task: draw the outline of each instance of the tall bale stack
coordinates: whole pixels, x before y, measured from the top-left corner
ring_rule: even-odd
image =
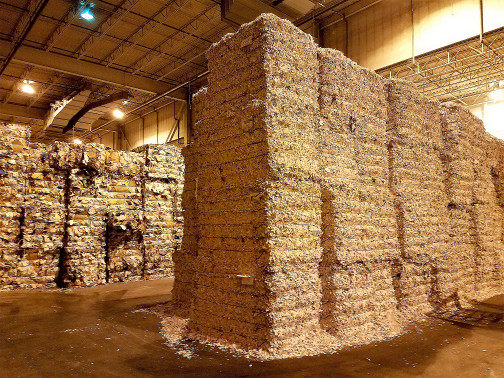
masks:
[[[29,144],[30,130],[29,126],[12,124],[0,124],[0,131],[0,285],[7,288],[32,283],[30,277],[32,270],[27,261],[20,258],[23,254],[20,245],[22,238],[21,232],[24,220],[23,204],[26,187],[25,167],[27,163]]]
[[[452,207],[450,203],[450,185],[445,172],[449,169],[445,154],[445,147],[443,133],[445,122],[439,103],[433,101],[429,101],[424,97],[417,94],[417,100],[420,105],[419,111],[422,115],[421,129],[423,134],[422,139],[427,142],[418,152],[427,155],[432,158],[433,166],[424,175],[422,182],[423,195],[431,210],[431,221],[428,225],[428,233],[435,236],[436,241],[425,247],[430,263],[430,278],[429,304],[436,310],[448,306],[452,307],[460,304],[458,292],[463,273],[464,267],[460,265],[462,260],[457,247],[453,245],[452,240],[453,235],[451,228],[450,210]]]
[[[487,133],[486,135],[489,145],[487,151],[488,159],[492,159],[492,166],[491,173],[497,200],[497,204],[504,210],[504,141],[494,137]]]
[[[64,199],[66,210],[65,232],[63,242],[60,284],[67,286],[89,286],[106,283],[105,247],[106,235],[105,221],[106,211],[106,181],[102,174],[105,162],[105,146],[96,144],[84,145],[75,145],[56,142],[53,148],[52,163],[55,168],[64,171],[66,181]]]
[[[478,247],[473,219],[471,212],[473,200],[473,188],[475,177],[472,152],[470,130],[465,129],[463,123],[469,119],[468,115],[460,107],[443,105],[441,109],[443,117],[443,150],[444,172],[448,202],[448,212],[450,223],[450,241],[452,246],[457,252],[457,259],[451,263],[458,272],[458,295],[462,300],[473,297],[475,293],[475,282],[474,259]]]
[[[195,280],[192,290],[184,296],[174,293],[186,303],[191,302],[191,322],[194,329],[208,337],[249,348],[256,348],[267,343],[269,335],[267,312],[267,289],[263,278],[268,263],[265,203],[261,181],[268,172],[266,134],[264,118],[265,87],[263,38],[257,25],[241,29],[247,32],[239,38],[227,38],[210,50],[208,57],[210,70],[208,91],[203,105],[205,114],[194,126],[194,141],[187,158],[186,191],[193,185],[194,191],[184,194],[184,204],[194,197],[194,208],[199,217],[183,242],[192,245],[197,241],[197,252],[187,254],[196,259],[183,266],[193,274],[191,278],[177,267],[178,277]],[[191,180],[191,168],[197,170],[197,180]],[[180,285],[175,288],[192,288],[187,283]],[[191,156],[198,159],[196,164],[192,163]],[[193,297],[192,301],[188,300],[187,294]],[[183,253],[188,249],[187,244],[183,248]],[[197,234],[194,239],[189,233]],[[185,207],[191,213],[191,207]]]
[[[106,282],[115,282],[142,279],[144,268],[143,221],[142,207],[143,199],[143,186],[144,158],[141,153],[126,151],[115,151],[107,150],[106,155],[106,176],[107,194],[106,215],[107,219],[106,238]]]
[[[32,277],[34,286],[44,285],[48,287],[55,287],[59,271],[60,255],[63,243],[66,213],[64,200],[65,186],[65,177],[61,172],[51,167],[50,162],[51,146],[34,142],[30,147],[26,169],[26,176],[27,184],[24,207],[24,221],[22,233],[22,240],[23,256],[33,269]]]
[[[501,229],[504,233],[504,141],[496,138],[487,133],[486,134],[486,138],[488,142],[487,153],[487,158],[491,163],[490,173],[492,177],[493,184],[493,188],[495,191],[495,200],[493,209],[500,218],[501,225]],[[504,242],[504,237],[501,239],[496,238],[494,241],[498,244],[494,247],[496,248],[495,265],[495,269],[493,273],[497,275],[497,284],[504,276],[504,250],[503,252],[499,243]],[[497,236],[499,233],[499,219],[493,221],[493,227],[495,228]],[[501,286],[497,290],[497,292],[502,292],[504,284],[501,280]],[[498,210],[495,205],[499,206],[500,212]]]
[[[391,178],[391,189],[396,199],[398,236],[402,259],[397,271],[398,286],[401,296],[398,300],[399,308],[406,319],[416,319],[441,304],[442,297],[449,297],[439,291],[439,280],[443,280],[443,288],[449,293],[453,289],[450,277],[450,260],[455,258],[454,251],[449,244],[447,213],[448,199],[443,181],[444,177],[440,149],[442,145],[441,122],[438,105],[421,96],[411,83],[400,81],[388,81],[389,127],[390,138],[389,147],[392,173]]]
[[[5,125],[0,136],[0,276],[0,286],[7,289],[16,287],[89,286],[110,282],[167,277],[173,274],[171,256],[181,243],[183,218],[181,210],[181,196],[184,164],[180,149],[175,146],[145,146],[141,152],[113,151],[103,145],[97,144],[80,145],[56,142],[52,145],[34,143],[29,146],[29,126]]]
[[[322,334],[319,325],[320,294],[319,264],[321,256],[320,236],[321,208],[316,139],[316,115],[318,107],[318,65],[316,48],[311,38],[289,23],[271,15],[263,15],[254,22],[243,26],[235,35],[227,37],[210,49],[208,59],[210,72],[207,93],[203,95],[201,117],[194,127],[195,137],[190,154],[198,162],[187,161],[187,166],[195,168],[197,180],[186,180],[186,188],[193,184],[194,190],[187,198],[195,198],[195,207],[185,209],[198,214],[192,231],[196,237],[189,236],[183,240],[198,247],[194,267],[196,283],[192,288],[192,325],[195,330],[209,337],[248,348],[297,354],[300,348],[308,351],[317,337]],[[175,291],[175,297],[186,303],[190,301]],[[187,282],[182,287],[191,288]]]
[[[486,207],[480,210],[484,226],[483,237],[487,245],[486,249],[491,253],[487,253],[487,259],[491,265],[488,274],[490,281],[488,284],[488,289],[483,291],[483,294],[493,295],[501,292],[504,287],[504,283],[502,279],[504,275],[504,190],[503,186],[504,182],[504,141],[498,139],[487,133],[483,134],[484,156],[483,158],[484,168],[482,176],[485,190],[479,192]],[[490,219],[483,215],[489,212],[491,215]]]
[[[181,206],[183,185],[183,171],[184,163],[180,148],[174,145],[146,145],[136,150],[144,157],[142,212],[144,224],[143,234],[144,254],[145,263],[144,268],[144,279],[154,279],[173,275],[173,264],[172,255],[180,248],[183,232],[183,219]]]
[[[393,198],[389,190],[389,164],[386,135],[387,117],[386,93],[383,80],[374,73],[361,68],[338,51],[330,49],[318,49],[320,67],[320,83],[319,96],[321,123],[319,130],[319,154],[323,187],[322,196],[322,236],[323,256],[320,268],[322,284],[322,300],[321,325],[332,334],[351,344],[380,339],[397,334],[400,330],[398,320],[392,272],[400,257],[398,248]]]
[[[466,270],[460,296],[464,299],[489,296],[502,290],[502,253],[502,209],[499,205],[495,183],[492,175],[492,171],[496,172],[499,167],[499,159],[491,149],[492,145],[485,135],[484,128],[482,122],[467,110],[457,106],[444,106],[445,127],[444,132],[450,199],[450,217],[452,221],[453,233],[458,240],[464,253],[464,260],[459,267]]]
[[[195,289],[197,280],[196,273],[198,269],[196,265],[198,253],[199,223],[199,214],[196,203],[197,195],[198,173],[198,156],[194,153],[195,147],[198,142],[187,146],[182,149],[184,164],[184,184],[181,196],[181,204],[183,211],[183,232],[182,243],[179,249],[175,250],[173,255],[174,269],[174,274],[176,278],[172,292],[172,299],[178,309],[185,312],[185,316],[189,316],[187,312],[193,305]],[[199,124],[206,121],[205,114],[209,109],[206,108],[206,87],[193,96],[192,106],[195,122],[194,129],[199,131]]]
[[[285,351],[294,354],[303,350],[307,353],[313,353],[323,334],[320,329],[319,318],[321,294],[321,285],[319,270],[322,252],[321,241],[321,192],[319,171],[317,130],[318,126],[319,66],[317,54],[317,47],[310,36],[300,31],[289,22],[273,17],[265,18],[262,33],[265,37],[264,65],[266,81],[265,118],[267,138],[269,174],[264,183],[269,256],[266,281],[269,296],[268,300],[271,334],[269,343],[272,350]]]
[[[480,246],[476,259],[476,295],[481,298],[485,298],[502,293],[504,286],[504,244],[503,233],[504,215],[500,206],[495,179],[493,174],[498,166],[497,151],[492,150],[493,145],[485,133],[483,124],[480,119],[471,114],[474,121],[468,124],[474,124],[475,131],[472,135],[471,140],[476,151],[474,193],[474,223],[476,227],[477,239]]]
[[[337,51],[315,48],[313,41],[288,22],[271,15],[263,15],[213,46],[208,52],[209,87],[195,96],[195,140],[185,151],[187,169],[183,199],[186,227],[182,250],[175,255],[175,302],[187,308],[191,326],[203,338],[235,345],[256,354],[265,350],[270,358],[319,353],[344,344],[355,344],[388,337],[400,332],[405,323],[417,319],[433,309],[460,303],[460,298],[481,298],[495,292],[502,259],[502,207],[504,203],[504,181],[498,171],[504,166],[503,151],[484,154],[493,144],[480,135],[471,121],[424,98],[407,83],[387,81],[347,60]],[[475,129],[477,141],[469,142]]]

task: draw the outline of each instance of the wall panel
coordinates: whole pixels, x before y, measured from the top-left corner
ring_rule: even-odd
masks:
[[[175,102],[169,104],[143,116],[143,118],[129,122],[124,125],[124,131],[128,142],[122,138],[121,148],[126,150],[138,147],[145,144],[162,144],[176,140],[178,136],[186,140],[186,102]],[[167,139],[171,136],[171,139]]]
[[[348,56],[359,64],[372,69],[378,69],[412,57],[413,53],[419,55],[468,38],[478,35],[480,31],[479,0],[413,0],[413,21],[411,11],[412,1],[398,0],[383,0],[362,11],[348,17]],[[504,26],[504,2],[500,0],[484,0],[484,27],[485,32]],[[322,38],[324,42],[324,47],[336,48],[344,52],[345,45],[345,23],[341,21],[327,27],[322,26]],[[334,22],[340,17],[335,15]]]

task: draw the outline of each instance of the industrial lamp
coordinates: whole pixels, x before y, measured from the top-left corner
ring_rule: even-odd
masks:
[[[34,94],[35,92],[35,90],[31,84],[34,82],[30,80],[23,80],[23,84],[21,87],[21,91],[28,94]]]
[[[92,3],[85,5],[85,7],[81,10],[80,17],[84,19],[85,20],[90,21],[94,19],[94,15],[92,12],[92,7],[94,7],[94,4]],[[81,6],[82,5],[85,3],[81,2]]]
[[[117,118],[122,118],[124,117],[124,113],[119,109],[118,108],[113,111],[113,114],[116,119]]]

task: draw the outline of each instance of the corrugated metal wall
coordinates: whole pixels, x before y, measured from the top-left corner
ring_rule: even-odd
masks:
[[[129,149],[137,147],[144,144],[162,144],[182,138],[186,139],[186,104],[183,102],[173,102],[149,114],[138,120],[131,122],[125,124],[123,129],[125,136],[121,146],[122,149]]]
[[[96,138],[92,140],[93,143],[97,143],[104,144],[105,146],[117,149],[118,145],[118,137],[116,132],[110,132],[100,137]]]
[[[378,69],[412,57],[413,53],[417,55],[478,35],[480,29],[479,0],[413,0],[413,24],[412,20],[411,9],[412,2],[408,0],[384,0],[348,18],[348,56],[359,64],[372,69]],[[504,26],[504,0],[484,0],[484,30],[489,31]],[[345,25],[342,21],[321,30],[324,47],[333,47],[345,52]]]
[[[97,138],[92,142],[102,143],[108,146],[116,149],[129,150],[144,144],[161,144],[178,141],[183,144],[187,139],[187,111],[185,102],[172,102],[147,114],[141,118],[126,123],[118,126],[116,133],[111,132],[105,135],[101,138]]]

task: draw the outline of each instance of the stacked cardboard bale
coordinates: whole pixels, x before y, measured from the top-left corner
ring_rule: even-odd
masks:
[[[28,126],[12,124],[0,124],[0,243],[0,286],[7,287],[14,287],[32,282],[30,276],[33,271],[26,260],[21,261],[22,252],[20,248],[21,241],[21,230],[24,220],[23,207],[26,188],[26,178],[24,172],[28,157],[30,130]]]
[[[62,255],[62,269],[61,284],[68,286],[89,286],[106,283],[105,247],[106,181],[102,173],[105,161],[105,146],[96,144],[84,145],[78,145],[56,142],[53,148],[52,163],[55,168],[64,172],[66,181],[64,199],[66,210],[65,234],[64,235]]]
[[[504,254],[503,233],[504,215],[498,201],[495,183],[491,172],[499,165],[495,155],[496,150],[490,150],[493,146],[485,134],[483,123],[466,109],[472,119],[467,125],[473,126],[475,131],[471,136],[471,140],[475,153],[475,180],[473,186],[473,208],[472,212],[474,217],[473,223],[476,229],[477,239],[479,246],[475,262],[476,297],[485,298],[501,293],[504,287]]]
[[[503,263],[502,258],[503,251],[502,238],[502,209],[498,203],[496,188],[492,176],[492,171],[501,168],[495,147],[485,135],[483,124],[467,110],[457,106],[443,106],[445,127],[443,131],[447,169],[448,192],[450,204],[449,209],[453,238],[453,244],[457,244],[457,254],[463,261],[453,261],[461,272],[458,283],[460,288],[459,295],[462,299],[481,298],[494,294],[502,290]]]
[[[491,163],[490,173],[493,181],[493,188],[495,192],[496,202],[492,205],[494,214],[498,214],[498,209],[494,206],[496,205],[500,207],[502,216],[501,221],[502,232],[504,232],[504,141],[496,138],[487,133],[485,134],[486,138],[488,142],[488,146],[486,150],[487,158]],[[498,292],[502,292],[504,285],[502,282],[502,277],[504,277],[504,252],[500,251],[499,250],[500,245],[496,245],[496,255],[494,258],[498,261],[495,267],[492,276],[495,284],[500,282],[501,287],[494,288],[490,289],[493,293]],[[498,220],[493,222],[497,236],[499,233],[499,229]],[[501,241],[504,242],[504,234],[502,239],[495,238],[497,242]]]
[[[197,244],[197,251],[186,253],[182,260],[196,259],[185,264],[195,276],[182,275],[183,285],[177,285],[176,290],[192,289],[190,293],[183,294],[175,293],[175,297],[185,301],[192,296],[192,328],[208,337],[251,348],[256,348],[268,342],[267,296],[264,275],[268,260],[266,237],[267,232],[262,180],[267,172],[264,112],[265,86],[263,42],[258,29],[249,28],[246,35],[239,39],[230,38],[213,47],[208,55],[210,71],[208,91],[204,100],[198,100],[207,116],[197,121],[194,126],[194,141],[188,159],[188,168],[184,198],[185,205],[194,197],[194,207],[187,207],[189,219],[198,222],[189,227],[184,243]],[[247,57],[235,59],[242,48]],[[191,156],[198,159],[197,164],[191,164]],[[197,220],[190,215],[193,210],[197,212]],[[187,284],[190,279],[195,280],[194,285]],[[183,253],[189,248],[185,245]]]
[[[491,173],[495,191],[496,192],[497,202],[500,207],[504,209],[504,141],[494,137],[487,133],[486,135],[489,145],[487,150],[488,158],[493,161]]]
[[[388,84],[389,126],[389,150],[392,169],[391,176],[391,189],[395,195],[399,244],[402,258],[398,272],[398,288],[402,295],[398,300],[399,307],[406,319],[415,319],[438,306],[455,292],[450,262],[455,259],[455,253],[449,242],[448,199],[444,182],[443,165],[440,153],[442,146],[442,122],[438,104],[430,102],[419,94],[411,83],[391,80]],[[443,292],[439,291],[442,285]]]
[[[106,256],[106,282],[113,282],[133,280],[139,280],[143,278],[144,262],[142,201],[143,172],[144,158],[140,153],[125,151],[114,151],[108,150],[105,157],[106,165],[105,174],[107,189],[106,223],[107,221],[105,250]]]
[[[144,268],[144,279],[154,279],[173,275],[173,265],[172,256],[180,247],[183,231],[183,220],[181,200],[183,187],[183,158],[179,147],[172,145],[145,145],[136,150],[143,156],[143,193],[142,206],[144,226],[143,232],[144,256],[145,263]]]
[[[471,214],[468,210],[472,209],[474,173],[469,130],[465,130],[462,116],[466,115],[461,108],[454,106],[441,106],[443,117],[443,154],[445,185],[448,198],[448,212],[450,224],[450,241],[452,246],[457,252],[458,259],[453,262],[454,269],[459,272],[457,279],[459,289],[458,293],[460,298],[469,298],[474,295],[475,278],[474,273],[474,259],[477,249],[476,233],[471,220]]]
[[[141,152],[113,151],[100,144],[79,145],[57,142],[53,145],[33,144],[29,147],[29,126],[5,125],[0,136],[0,223],[0,286],[6,288],[52,286],[89,286],[108,282],[157,278],[173,274],[171,255],[180,244],[182,233],[181,195],[184,164],[180,149],[175,146],[145,146]]]
[[[144,264],[143,257],[142,228],[141,215],[134,211],[130,211],[115,208],[107,212],[106,219],[107,224],[106,233],[105,259],[106,267],[106,282],[120,282],[136,280],[141,280],[143,277],[143,268]]]
[[[320,329],[319,319],[321,295],[321,285],[319,269],[322,254],[321,239],[321,191],[319,171],[317,130],[318,126],[319,69],[317,47],[309,35],[303,33],[289,22],[271,17],[265,18],[260,30],[265,37],[265,51],[264,64],[266,81],[265,126],[268,154],[269,176],[265,176],[266,215],[268,234],[269,264],[265,281],[269,295],[269,317],[271,332],[269,343],[272,350],[285,351],[295,354],[303,351],[310,353],[319,348],[320,337],[326,337]]]
[[[192,190],[183,200],[194,198],[195,206],[186,209],[195,223],[184,241],[198,248],[196,253],[184,253],[197,257],[194,266],[195,284],[176,284],[175,297],[187,304],[191,302],[177,289],[192,289],[192,328],[208,337],[249,348],[258,348],[299,354],[299,348],[307,350],[321,333],[318,321],[321,292],[318,268],[321,256],[320,236],[321,208],[316,139],[316,114],[318,107],[318,64],[316,47],[311,38],[277,17],[266,15],[243,27],[232,37],[228,37],[212,47],[207,56],[210,72],[208,89],[198,101],[202,116],[194,126],[195,139],[189,153],[198,162],[188,163],[192,169],[186,176],[186,190]]]
[[[198,253],[199,215],[196,204],[197,196],[198,174],[197,164],[199,160],[194,150],[198,144],[198,138],[196,142],[185,147],[182,152],[185,165],[184,176],[184,184],[181,196],[181,204],[183,211],[183,235],[181,247],[175,250],[173,256],[175,281],[172,293],[172,299],[178,309],[186,316],[188,316],[187,311],[193,307],[194,294],[197,280],[196,275],[197,269],[196,265]],[[193,98],[192,105],[195,122],[194,129],[199,130],[199,124],[206,121],[205,114],[209,109],[206,108],[206,88],[202,88]]]
[[[489,296],[501,293],[504,288],[504,222],[503,193],[504,174],[503,165],[504,141],[495,138],[483,131],[483,133],[478,133],[482,138],[482,145],[483,153],[482,160],[483,166],[480,171],[481,186],[478,186],[477,194],[482,204],[478,209],[481,233],[485,249],[484,265],[490,264],[489,268],[486,266],[479,275],[488,280],[481,289],[479,294],[481,297],[485,296]],[[483,126],[479,119],[475,119],[481,126]],[[490,218],[486,214],[491,214]]]
[[[398,248],[393,198],[389,190],[389,161],[386,141],[387,117],[387,98],[383,80],[374,73],[358,66],[338,51],[330,49],[319,49],[320,75],[319,97],[321,122],[318,132],[319,154],[323,186],[322,232],[323,258],[320,267],[322,283],[322,300],[321,325],[330,332],[350,344],[380,339],[397,334],[401,330],[397,320],[396,300],[393,282],[392,271],[400,257]]]
[[[27,183],[24,206],[24,221],[22,229],[22,245],[23,257],[33,269],[32,275],[33,285],[56,286],[56,280],[59,271],[60,253],[63,246],[64,228],[66,214],[64,202],[65,184],[65,178],[62,172],[50,167],[51,146],[39,143],[32,143],[28,155],[28,162],[25,168],[25,174]]]
[[[263,15],[234,34],[226,36],[208,51],[209,87],[195,95],[195,142],[185,150],[187,166],[183,202],[186,219],[184,242],[180,253],[175,253],[175,301],[187,309],[192,329],[201,337],[252,350],[268,351],[270,357],[319,353],[335,346],[382,339],[398,333],[404,324],[445,305],[458,304],[461,291],[476,299],[497,291],[502,261],[502,207],[504,203],[504,174],[497,173],[504,165],[502,145],[487,140],[481,131],[471,143],[477,124],[452,110],[442,110],[437,103],[427,101],[406,83],[387,81],[345,59],[339,52],[315,48],[313,42],[288,22],[271,15]],[[466,265],[470,267],[469,279],[463,276]],[[498,152],[485,154],[491,144]]]

